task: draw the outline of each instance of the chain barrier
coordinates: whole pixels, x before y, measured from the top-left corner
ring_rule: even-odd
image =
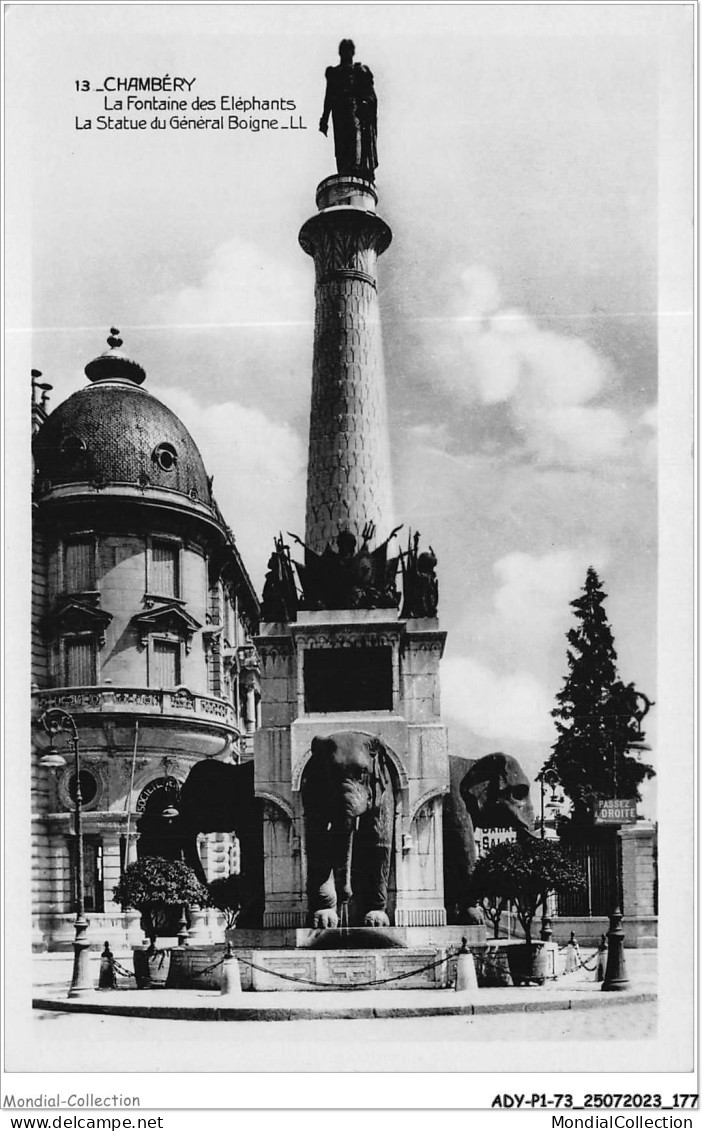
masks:
[[[578,943],[569,942],[563,946],[558,948],[559,955],[573,949],[575,956],[578,969],[583,969],[589,972],[593,972],[596,968],[601,954],[606,953],[607,949],[607,944],[599,945],[594,955],[589,960],[584,960],[581,955]]]
[[[596,953],[591,960],[586,961],[579,958],[579,967],[589,972],[592,972],[596,969],[600,954],[605,952],[607,948],[600,948]],[[592,965],[588,965],[588,962],[592,962]]]
[[[112,956],[111,963],[111,967],[114,972],[128,978],[135,978],[136,976],[134,972],[128,970],[124,967]]]
[[[255,963],[236,955],[229,956],[225,953],[223,957],[205,968],[193,971],[194,975],[198,977],[205,975],[222,966],[228,957],[233,957],[245,965],[262,973],[289,981],[339,990],[353,989],[383,985],[391,982],[409,978],[439,967],[456,955],[452,953],[431,964],[387,978],[341,985],[336,983],[320,982],[267,969]],[[113,971],[126,977],[135,978],[135,974],[127,970],[113,956],[111,963]]]
[[[235,954],[229,955],[225,952],[223,956],[208,966],[193,972],[199,978],[223,966],[227,958],[235,958],[251,969],[287,981],[337,990],[349,990],[379,986],[413,977],[438,968],[456,958],[459,952],[451,950],[445,957],[416,969],[385,978],[342,984],[317,981],[299,976],[271,970]],[[586,961],[581,958],[578,945],[570,943],[558,948],[559,954],[573,948],[579,968],[591,972],[595,970],[601,953],[606,951],[606,946],[600,946],[592,958]],[[127,969],[110,954],[110,962],[113,972],[127,978],[135,979],[135,973]]]
[[[225,951],[224,956],[210,965],[202,969],[199,969],[193,972],[197,977],[209,973],[223,965],[228,956]]]

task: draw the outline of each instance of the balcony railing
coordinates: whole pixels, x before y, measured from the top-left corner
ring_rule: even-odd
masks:
[[[232,705],[222,699],[190,692],[187,688],[181,687],[172,690],[123,686],[87,686],[81,687],[43,689],[34,693],[35,704],[40,712],[56,706],[72,713],[85,714],[133,714],[196,719],[224,724],[238,730],[236,714]]]

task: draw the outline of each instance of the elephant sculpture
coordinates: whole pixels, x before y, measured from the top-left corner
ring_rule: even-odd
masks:
[[[234,764],[206,758],[194,765],[181,789],[177,829],[182,845],[182,857],[194,870],[203,884],[207,882],[197,848],[197,834],[217,831],[236,833],[240,846],[240,869],[241,911],[237,922],[239,927],[261,926],[264,903],[263,876],[263,823],[261,802],[256,799],[254,788],[254,765],[252,761],[241,764]]]
[[[443,821],[444,829],[444,879],[445,901],[449,923],[482,923],[482,914],[471,897],[470,878],[477,859],[475,829],[511,828],[516,830],[518,836],[531,835],[534,815],[529,793],[529,780],[516,759],[502,753],[492,753],[476,761],[450,755],[450,791],[444,799]]]
[[[312,739],[311,756],[305,768],[301,787],[306,826],[309,908],[313,926],[322,929],[348,925],[350,917],[366,926],[380,927],[389,925],[387,905],[393,834],[394,795],[387,751],[378,738],[357,731],[346,731]]]

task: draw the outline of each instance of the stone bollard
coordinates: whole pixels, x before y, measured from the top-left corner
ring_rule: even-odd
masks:
[[[606,992],[621,992],[629,989],[629,981],[627,976],[624,951],[624,933],[621,927],[622,913],[618,906],[610,917],[610,928],[607,934],[608,946],[606,970],[601,989]]]
[[[233,953],[231,943],[227,943],[227,950],[222,967],[222,975],[221,996],[239,996],[242,992],[239,963]]]
[[[566,956],[564,974],[568,974],[576,972],[580,967],[580,959],[579,946],[576,938],[574,932],[571,932],[569,941],[567,945],[567,952]]]
[[[477,991],[478,987],[474,959],[467,946],[467,939],[463,938],[461,947],[458,953],[457,960],[456,983],[456,992],[472,992]]]
[[[105,940],[104,949],[101,955],[100,962],[98,989],[105,990],[111,990],[116,988],[117,982],[114,966],[114,957],[111,951],[108,941]]]
[[[182,905],[181,916],[179,923],[179,929],[177,938],[179,946],[188,946],[190,934],[188,927],[186,909],[185,905]]]

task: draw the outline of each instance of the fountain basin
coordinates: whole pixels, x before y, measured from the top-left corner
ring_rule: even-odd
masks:
[[[307,932],[299,931],[299,940],[297,944],[301,949],[338,950],[367,950],[401,948],[407,948],[406,932],[390,927],[349,927],[351,928],[319,929]]]

